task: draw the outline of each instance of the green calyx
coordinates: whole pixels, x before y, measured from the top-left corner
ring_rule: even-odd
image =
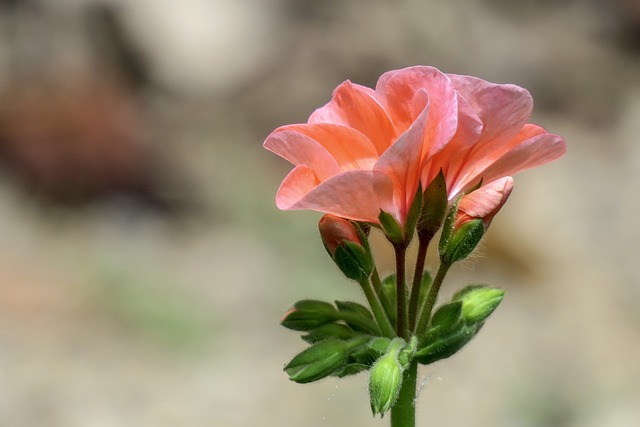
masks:
[[[447,212],[448,200],[445,177],[441,169],[438,174],[429,184],[425,190],[422,199],[422,206],[417,225],[418,235],[424,235],[433,236],[441,227]]]
[[[467,222],[452,232],[447,241],[440,249],[440,258],[443,263],[451,264],[466,258],[471,254],[478,244],[483,236],[485,231],[484,225],[482,219],[475,219]]]

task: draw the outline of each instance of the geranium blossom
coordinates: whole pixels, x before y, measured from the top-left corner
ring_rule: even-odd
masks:
[[[532,98],[526,90],[514,85],[493,84],[474,77],[446,74],[432,67],[417,66],[384,73],[378,81],[375,90],[346,81],[335,89],[331,101],[313,113],[306,124],[289,125],[278,128],[265,139],[264,147],[291,162],[295,167],[283,181],[276,196],[276,205],[282,209],[310,209],[354,220],[377,223],[380,210],[391,213],[402,225],[420,183],[425,187],[442,168],[450,200],[483,182],[483,186],[526,169],[547,163],[561,156],[566,148],[561,136],[548,133],[541,127],[527,123],[532,111]]]

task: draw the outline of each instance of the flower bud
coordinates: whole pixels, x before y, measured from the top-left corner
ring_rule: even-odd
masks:
[[[454,295],[453,300],[462,302],[462,308],[461,312],[463,318],[467,324],[473,324],[482,322],[495,310],[502,300],[504,296],[504,291],[500,289],[488,287],[480,285],[481,286],[470,286],[459,291]]]
[[[372,271],[373,267],[373,262],[368,248],[362,243],[361,236],[365,239],[364,234],[361,235],[353,223],[343,218],[328,214],[326,214],[321,219],[318,226],[322,240],[328,252],[336,264],[345,275],[347,277],[356,281],[360,281],[368,278]]]
[[[504,177],[479,188],[476,190],[462,197],[458,206],[458,210],[455,221],[454,229],[460,228],[464,224],[475,219],[481,219],[485,230],[488,228],[492,220],[509,198],[513,188],[513,177]]]
[[[390,410],[396,401],[402,384],[403,376],[403,368],[398,360],[398,356],[401,349],[406,346],[406,342],[400,338],[395,338],[389,346],[386,353],[377,360],[371,369],[369,386],[371,407],[374,415],[377,414],[383,415]]]
[[[300,383],[309,383],[321,379],[330,375],[344,365],[347,359],[349,347],[346,341],[335,339],[327,339],[316,344],[308,348],[296,356],[285,366],[284,370],[289,376],[290,380]]]
[[[336,320],[337,316],[337,310],[330,304],[324,301],[310,300],[301,300],[296,303],[284,316],[280,323],[286,328],[299,331],[309,331]]]
[[[325,214],[320,220],[318,226],[322,240],[328,252],[333,256],[338,246],[343,245],[347,242],[352,242],[361,245],[361,242],[357,231],[353,223],[343,218],[329,214]]]
[[[454,219],[450,226],[451,230],[443,234],[443,239],[446,235],[446,241],[441,240],[440,251],[440,257],[442,261],[450,264],[464,259],[470,255],[480,241],[494,217],[506,202],[513,188],[513,178],[505,177],[477,189],[469,194],[462,197],[457,205]]]

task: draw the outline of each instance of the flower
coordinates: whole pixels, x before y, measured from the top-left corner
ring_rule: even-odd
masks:
[[[526,123],[532,112],[532,98],[526,90],[514,85],[493,84],[474,77],[446,74],[432,67],[416,66],[384,73],[373,90],[347,81],[335,88],[331,101],[311,114],[307,123],[283,126],[270,133],[263,146],[296,166],[283,181],[276,196],[276,204],[281,210],[310,209],[358,221],[377,223],[380,210],[387,212],[401,224],[405,223],[409,209],[420,183],[424,189],[442,168],[450,201],[481,183],[487,185],[499,179],[559,158],[565,152],[565,144],[560,136],[548,133],[542,127]]]

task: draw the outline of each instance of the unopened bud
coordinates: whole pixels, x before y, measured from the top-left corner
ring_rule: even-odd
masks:
[[[280,323],[286,328],[299,331],[309,331],[331,322],[337,318],[337,310],[330,304],[324,301],[310,300],[301,300],[296,303],[284,316]]]
[[[362,244],[355,226],[349,221],[343,218],[329,214],[325,214],[320,220],[318,226],[322,240],[328,252],[333,256],[338,246],[344,245],[347,242],[351,242],[360,245]]]
[[[345,341],[334,339],[329,339],[320,342],[310,347],[297,355],[285,366],[284,370],[289,376],[290,380],[300,383],[306,383],[315,381],[328,376],[343,366],[347,360],[349,347]]]
[[[398,359],[400,351],[406,346],[406,342],[400,338],[395,338],[389,346],[386,353],[377,360],[371,369],[369,386],[371,407],[374,415],[377,414],[383,415],[391,409],[396,401],[402,384],[403,376],[403,368]]]
[[[448,224],[441,240],[440,251],[440,257],[443,262],[451,263],[463,260],[471,254],[478,244],[495,216],[506,202],[513,188],[513,178],[505,177],[480,187],[459,199],[458,204],[451,208],[456,211],[449,213],[454,215],[448,218]]]
[[[467,324],[473,324],[482,322],[495,310],[502,300],[504,296],[504,291],[500,289],[483,286],[470,286],[457,292],[453,297],[454,301],[462,301],[462,316]]]
[[[372,271],[373,267],[373,263],[370,252],[363,244],[361,239],[364,235],[359,234],[355,225],[351,222],[343,218],[328,214],[326,214],[321,219],[319,223],[319,229],[322,240],[328,252],[336,264],[345,275],[347,277],[356,281],[360,281],[368,278]]]

